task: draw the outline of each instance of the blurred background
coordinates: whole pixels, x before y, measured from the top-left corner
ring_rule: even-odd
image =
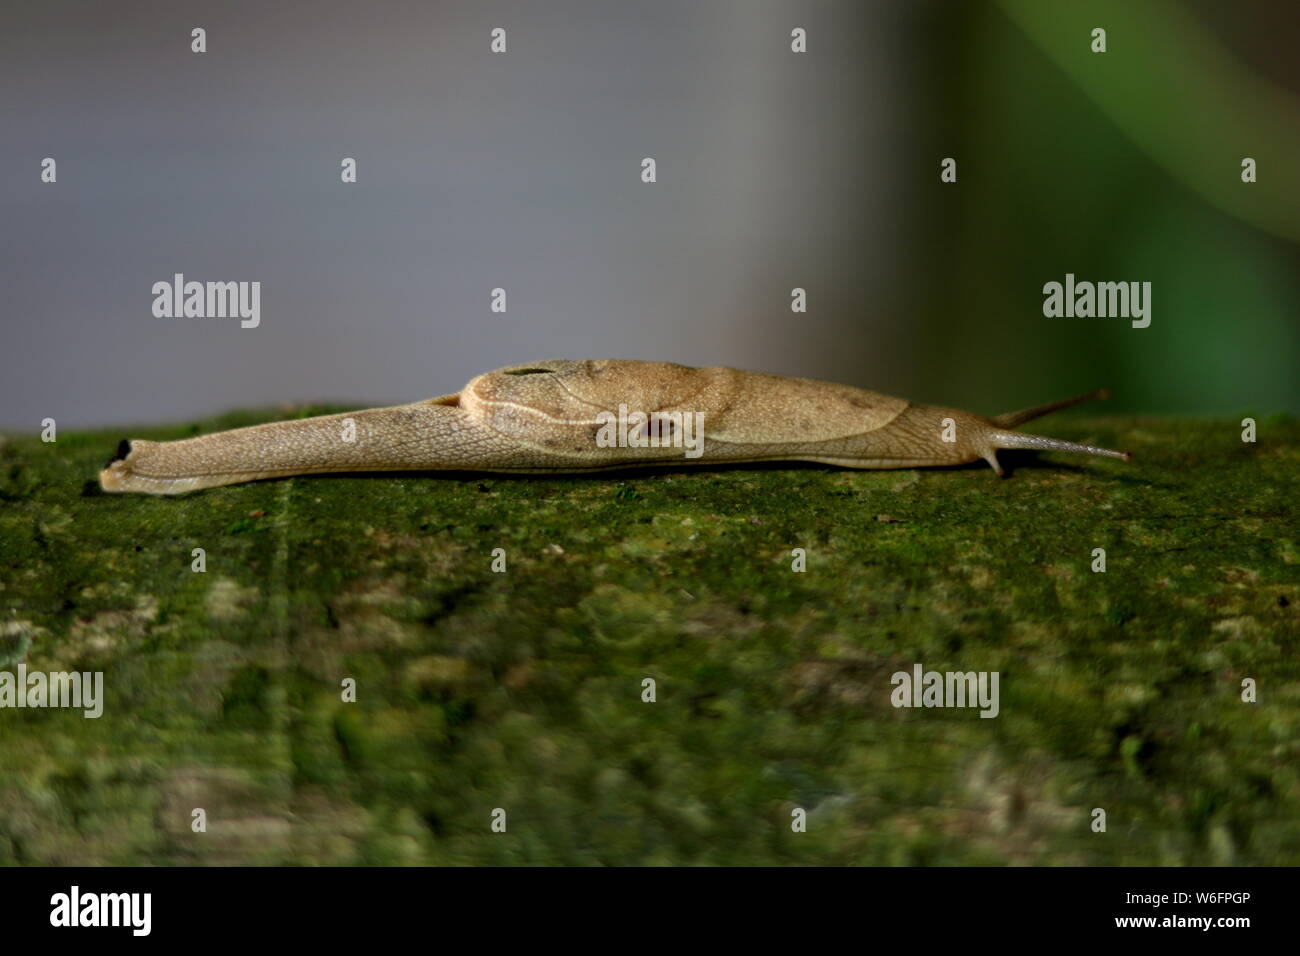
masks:
[[[1112,411],[1189,415],[1300,411],[1300,58],[1300,4],[1272,2],[1000,2],[700,0],[448,2],[17,2],[0,7],[0,427],[34,432],[46,416],[67,427],[182,421],[233,409],[302,401],[400,403],[452,391],[483,370],[534,359],[616,357],[724,365],[834,380],[990,414],[1109,384]],[[154,318],[152,285],[178,272],[195,281],[261,281],[261,326],[248,330],[232,319]],[[1152,323],[1043,317],[1043,285],[1069,273],[1086,280],[1152,282]],[[340,182],[342,158],[357,159],[358,183]],[[57,159],[57,184],[40,182],[42,158]],[[957,159],[957,183],[940,182],[942,158]],[[807,313],[791,313],[792,288],[807,289]],[[190,30],[207,30],[207,53],[192,54]],[[507,52],[489,52],[492,28],[506,29]],[[1258,183],[1241,182],[1242,158],[1257,160]],[[656,159],[658,182],[641,183],[642,158]],[[807,53],[790,51],[792,29],[807,30]],[[1091,52],[1093,28],[1107,29],[1107,53]],[[494,287],[507,290],[507,312],[489,310]]]

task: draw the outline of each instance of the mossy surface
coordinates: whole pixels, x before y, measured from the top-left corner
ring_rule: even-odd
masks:
[[[1134,451],[1134,462],[1005,455],[1015,472],[1001,481],[987,468],[854,472],[815,468],[763,468],[553,479],[418,474],[297,478],[215,489],[176,499],[96,494],[89,485],[122,433],[6,438],[0,446],[0,669],[104,671],[104,716],[91,720],[71,710],[0,710],[0,862],[12,864],[265,863],[342,864],[1279,864],[1300,862],[1300,559],[1294,510],[1300,488],[1300,422],[1263,418],[1258,444],[1242,444],[1238,423],[1061,417],[1040,432]],[[988,720],[969,709],[894,709],[890,676],[920,663],[928,670],[1000,672],[1000,714]],[[247,413],[195,426],[134,431],[134,437],[164,439],[268,419]],[[1257,681],[1258,703],[1242,702],[1242,679]],[[490,831],[493,808],[506,810],[507,832]],[[807,833],[791,832],[794,809],[807,810]],[[207,811],[207,832],[191,831],[193,808]],[[791,571],[794,548],[807,549],[807,571]],[[343,679],[356,679],[357,702],[341,701]],[[1106,573],[1092,572],[1093,548],[1106,549]],[[1106,833],[1092,832],[1093,808],[1106,810]],[[206,572],[192,572],[192,548],[205,549]],[[642,702],[644,679],[657,682],[657,702]],[[505,549],[506,573],[492,572],[494,548]]]

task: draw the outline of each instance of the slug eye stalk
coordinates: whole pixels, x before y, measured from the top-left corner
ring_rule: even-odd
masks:
[[[1051,450],[1115,458],[1127,462],[1131,460],[1131,453],[1028,434],[996,430],[988,432],[989,447],[984,457],[1000,477],[1005,475],[996,458],[996,450],[1031,450],[1040,451]],[[1089,393],[997,416],[989,420],[989,424],[1003,428],[1012,428],[1059,410],[1092,400],[1109,398],[1110,394],[1107,389],[1098,389]]]

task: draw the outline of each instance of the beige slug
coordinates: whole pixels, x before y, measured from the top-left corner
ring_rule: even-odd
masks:
[[[547,474],[575,473],[639,466],[797,460],[864,470],[962,464],[985,458],[1000,476],[997,449],[1031,449],[1076,452],[1130,460],[1128,453],[1013,432],[1019,424],[1106,393],[1098,392],[988,419],[953,409],[927,406],[845,385],[716,367],[694,368],[675,364],[624,360],[556,360],[498,370],[473,378],[461,392],[411,404],[248,427],[173,442],[125,441],[99,477],[105,491],[166,495],[266,478],[326,472],[412,470],[452,470]]]

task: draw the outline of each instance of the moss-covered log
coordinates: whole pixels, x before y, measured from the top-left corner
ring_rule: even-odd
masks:
[[[986,467],[877,473],[778,467],[553,479],[408,474],[298,478],[216,489],[173,500],[98,494],[93,480],[121,433],[6,438],[0,446],[0,669],[103,671],[104,716],[65,709],[0,709],[0,863],[387,863],[1278,864],[1300,860],[1300,551],[1296,544],[1300,422],[1264,418],[1257,443],[1242,443],[1238,423],[1061,417],[1051,434],[1133,451],[1133,463],[1005,454],[1013,476],[1001,481]],[[890,675],[919,663],[929,670],[1000,672],[1000,714],[988,720],[969,709],[895,709]],[[132,435],[163,440],[267,419],[252,414]],[[493,809],[506,810],[507,832],[491,832]],[[807,810],[807,833],[791,831],[795,809]],[[344,679],[356,680],[356,703],[340,699]],[[806,549],[806,572],[791,570],[795,548]],[[1094,808],[1106,810],[1106,833],[1093,832]],[[194,809],[206,811],[207,832],[193,832]],[[1255,681],[1257,702],[1242,701],[1244,679]],[[1106,572],[1094,572],[1094,548],[1105,549]],[[645,678],[654,679],[657,701],[643,702]]]

